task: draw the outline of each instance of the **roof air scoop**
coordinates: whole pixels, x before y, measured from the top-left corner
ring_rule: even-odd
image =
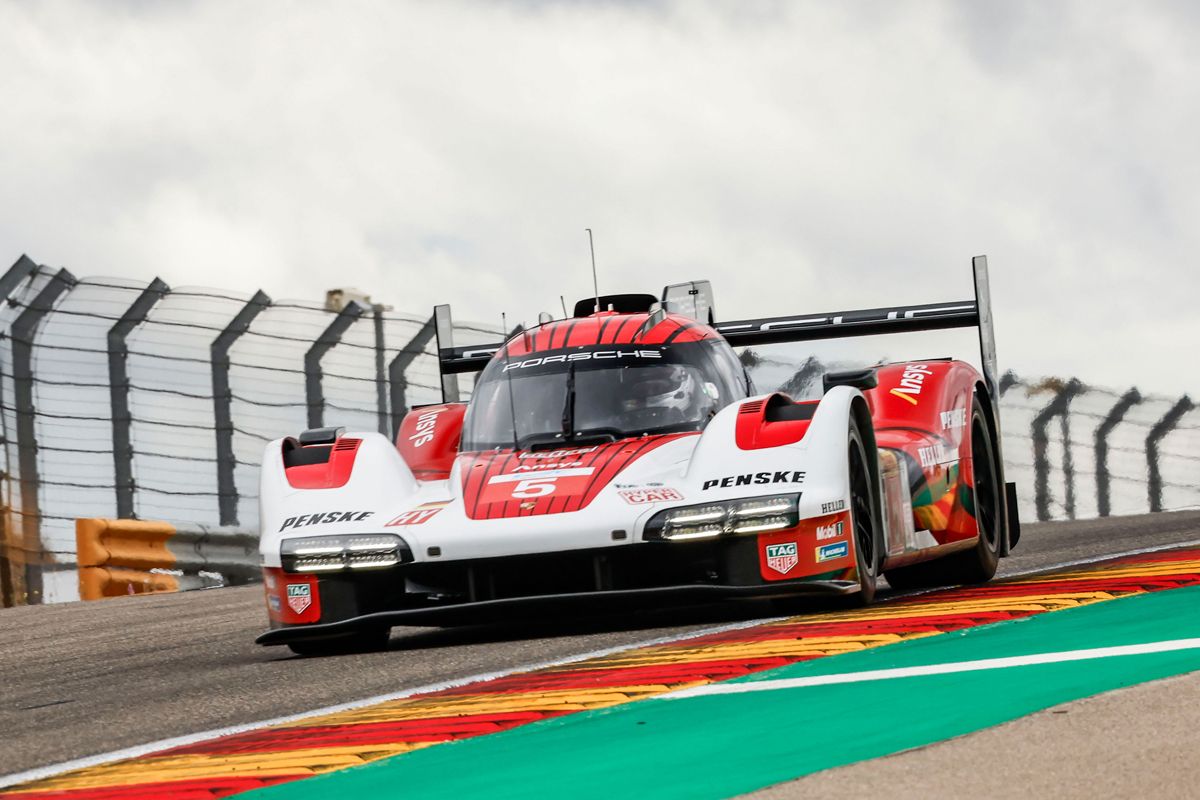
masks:
[[[600,310],[609,310],[624,314],[648,312],[653,304],[658,302],[658,298],[650,294],[618,294],[614,295],[605,295],[598,297],[589,297],[577,302],[574,308],[573,317],[579,318],[591,316],[598,305]]]

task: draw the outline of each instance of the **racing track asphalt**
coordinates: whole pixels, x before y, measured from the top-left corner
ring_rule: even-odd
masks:
[[[0,776],[178,736],[287,715],[382,694],[536,664],[732,622],[776,616],[767,604],[754,603],[662,610],[568,622],[521,620],[502,626],[449,629],[395,629],[388,652],[317,659],[293,657],[286,648],[262,648],[252,643],[265,624],[261,586],[0,610],[0,731],[4,731],[4,747],[0,752]],[[1200,510],[1091,521],[1029,525],[1014,556],[1001,562],[1001,575],[1035,571],[1066,563],[1200,540]]]

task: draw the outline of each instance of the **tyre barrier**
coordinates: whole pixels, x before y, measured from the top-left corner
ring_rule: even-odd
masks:
[[[225,584],[243,584],[258,578],[257,537],[245,534],[182,530],[167,522],[121,519],[81,518],[76,520],[76,535],[80,598],[85,601],[125,595],[174,592],[184,588],[197,588],[199,582],[195,576],[201,572],[218,573]]]

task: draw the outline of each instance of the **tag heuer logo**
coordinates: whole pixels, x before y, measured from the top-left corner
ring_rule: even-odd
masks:
[[[793,542],[780,544],[768,545],[765,550],[767,566],[778,573],[785,574],[797,565],[798,561],[797,552],[798,554],[797,544]]]
[[[309,584],[306,583],[302,584],[287,584],[288,606],[297,614],[302,614],[311,604],[311,588]]]

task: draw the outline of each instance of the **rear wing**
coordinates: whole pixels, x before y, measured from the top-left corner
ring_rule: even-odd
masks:
[[[664,290],[663,301],[669,308],[682,310],[707,322],[733,346],[744,346],[967,327],[978,327],[983,373],[992,398],[998,399],[998,371],[991,308],[987,256],[976,256],[972,261],[975,296],[973,300],[713,323],[711,290],[706,280],[670,286]],[[459,347],[453,345],[450,306],[441,304],[435,308],[439,369],[442,379],[443,397],[446,402],[457,402],[459,397],[457,374],[481,371],[504,343]]]
[[[983,372],[991,397],[998,398],[998,369],[990,297],[987,256],[976,256],[972,261],[975,296],[973,300],[756,319],[716,323],[713,327],[733,346],[745,346],[969,327],[978,327]]]

